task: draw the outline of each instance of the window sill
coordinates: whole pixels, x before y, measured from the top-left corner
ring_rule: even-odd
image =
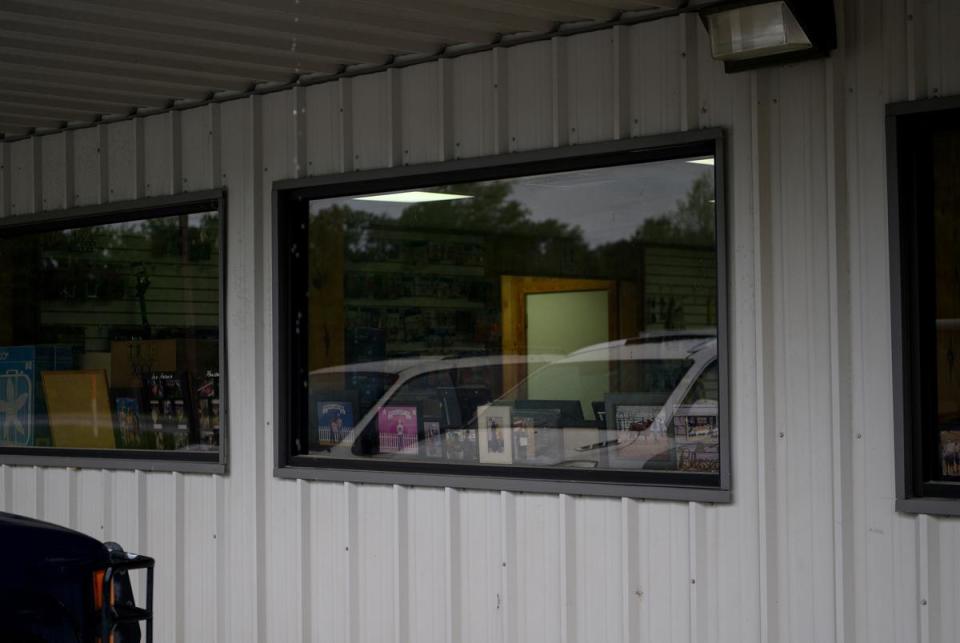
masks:
[[[223,475],[227,472],[226,464],[214,459],[180,459],[151,457],[91,456],[52,454],[19,454],[7,452],[0,453],[0,465],[23,466],[33,466],[55,468],[126,470],[134,470],[154,472],[173,472]]]
[[[454,475],[430,473],[293,466],[275,467],[275,476],[286,479],[303,479],[319,481],[344,482],[422,487],[521,492],[548,494],[559,494],[712,503],[732,503],[732,494],[730,490],[713,487],[702,487],[628,484],[474,475]]]
[[[895,507],[897,512],[912,514],[927,514],[945,516],[960,516],[960,499],[948,498],[924,497],[914,497],[916,498],[897,499]]]

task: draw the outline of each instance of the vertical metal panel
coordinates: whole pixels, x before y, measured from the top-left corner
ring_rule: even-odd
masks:
[[[137,178],[136,174],[138,165],[136,157],[139,151],[135,134],[136,121],[128,120],[103,126],[105,130],[107,144],[106,151],[109,160],[107,164],[108,172],[107,181],[109,200],[114,201],[133,199],[137,197]]]
[[[180,124],[180,143],[182,154],[180,191],[196,191],[214,187],[214,180],[212,175],[213,163],[213,133],[212,110],[208,106],[203,108],[188,110],[182,113]]]
[[[104,538],[106,519],[107,515],[106,506],[108,499],[105,489],[105,476],[111,475],[100,470],[79,470],[76,475],[78,511],[76,529],[100,540]]]
[[[506,51],[508,67],[507,90],[509,151],[517,151],[548,148],[554,145],[554,101],[553,46],[551,42],[541,42],[514,47]]]
[[[73,169],[68,163],[69,151],[69,146],[72,142],[72,134],[65,132],[41,138],[40,145],[41,161],[40,166],[41,206],[42,210],[53,210],[67,207],[67,199],[66,195],[68,186],[67,176]]]
[[[679,20],[672,20],[661,23],[645,23],[630,28],[628,54],[630,61],[629,107],[631,135],[639,136],[680,130],[681,120],[680,97],[680,86],[685,55]]]
[[[459,532],[462,538],[459,550],[459,568],[463,574],[457,580],[462,607],[461,618],[461,631],[454,635],[465,643],[498,643],[504,641],[503,632],[504,589],[502,585],[502,575],[507,562],[501,537],[505,527],[500,494],[474,491],[462,491],[460,495]]]
[[[454,158],[463,158],[493,154],[495,147],[496,100],[497,92],[494,75],[494,55],[490,51],[477,55],[457,58],[452,61],[452,109],[454,148]]]
[[[396,111],[394,101],[396,97],[393,89],[395,70],[390,73],[362,76],[351,80],[352,133],[353,169],[358,170],[393,166],[397,133],[391,126]]]
[[[79,130],[74,133],[73,158],[74,180],[74,205],[80,206],[95,204],[99,202],[100,167],[99,162],[100,152],[98,130],[92,127]]]
[[[306,97],[307,175],[323,175],[341,171],[341,149],[342,135],[341,131],[342,109],[340,102],[340,83],[327,83],[306,88]]]
[[[443,554],[446,547],[447,530],[444,525],[448,514],[443,510],[446,495],[444,489],[418,490],[408,495],[408,513],[406,526],[408,551],[408,567],[409,579],[400,589],[409,596],[407,607],[409,616],[409,637],[405,640],[427,643],[444,643],[448,642],[445,619],[438,613],[446,607],[447,590],[445,573],[448,562]]]
[[[510,602],[508,608],[515,611],[516,631],[512,632],[509,641],[549,640],[558,641],[566,638],[561,615],[561,603],[563,596],[561,586],[566,580],[561,574],[563,552],[561,548],[562,531],[561,499],[555,496],[522,494],[516,496],[515,533],[509,546],[515,547],[515,593],[507,598]]]
[[[222,532],[225,566],[221,568],[221,588],[225,615],[219,641],[260,641],[262,628],[260,587],[262,581],[260,559],[263,546],[259,524],[264,520],[262,494],[264,446],[267,442],[261,427],[254,420],[258,414],[256,341],[257,315],[256,275],[260,269],[255,261],[239,258],[256,256],[259,231],[257,224],[261,213],[262,173],[260,115],[256,98],[225,103],[221,108],[221,124],[224,135],[219,139],[223,179],[228,188],[227,239],[229,269],[227,276],[227,348],[231,365],[226,375],[231,393],[228,422],[230,426],[229,457],[230,474],[224,481],[224,527]]]
[[[298,553],[302,551],[301,534],[302,505],[299,498],[297,482],[275,479],[270,475],[273,467],[272,456],[260,458],[258,465],[264,470],[265,524],[285,527],[265,529],[265,593],[260,599],[265,602],[266,634],[271,640],[286,641],[298,641],[303,639],[302,604],[297,600],[291,600],[289,588],[301,588],[302,582],[301,575],[307,571],[300,566]],[[262,147],[261,200],[261,212],[269,212],[271,197],[270,187],[274,180],[295,176],[297,155],[297,120],[295,96],[291,91],[264,96],[262,101],[263,117],[261,124]],[[267,234],[266,222],[270,217],[262,216],[253,220],[257,231],[263,235]],[[269,301],[269,289],[264,280],[257,284],[264,301]],[[260,372],[252,384],[257,388],[263,387],[268,379]],[[262,246],[256,256],[267,262]],[[272,444],[271,430],[266,430],[267,444]],[[268,323],[269,313],[264,312],[263,323]],[[270,400],[262,400],[261,404],[270,405]],[[269,334],[269,328],[263,328],[263,332]]]
[[[39,139],[34,138],[17,141],[9,145],[10,155],[10,214],[25,214],[36,211],[40,208],[39,195],[39,181],[38,172],[40,148]]]
[[[76,506],[76,495],[73,488],[75,484],[75,471],[64,469],[49,469],[44,472],[44,494],[42,519],[62,525],[69,526],[74,525]]]
[[[340,520],[335,519],[339,514],[345,493],[343,485],[333,484],[309,484],[310,520],[309,531],[310,571],[306,578],[310,584],[311,606],[311,630],[305,633],[308,640],[322,642],[346,642],[350,607],[346,587],[348,550],[344,540]]]
[[[622,627],[623,594],[624,590],[621,572],[623,561],[623,514],[620,500],[578,498],[575,503],[575,524],[572,530],[575,544],[574,569],[567,572],[572,577],[567,581],[575,587],[575,601],[568,607],[575,615],[575,641],[601,641],[629,643],[623,636]]]
[[[604,30],[569,40],[564,52],[568,77],[565,94],[559,97],[568,107],[568,128],[569,144],[575,144],[609,140],[614,138],[614,111],[611,107],[614,101],[614,31]]]
[[[442,101],[440,69],[440,64],[435,62],[406,68],[399,71],[399,121],[402,164],[406,165],[439,161],[443,159]]]
[[[179,187],[173,184],[173,169],[175,165],[173,150],[173,128],[174,112],[170,112],[143,118],[144,152],[144,188],[146,197],[180,192]]]

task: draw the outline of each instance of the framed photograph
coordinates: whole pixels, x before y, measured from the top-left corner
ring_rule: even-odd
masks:
[[[477,430],[473,428],[465,429],[456,428],[458,429],[447,429],[442,433],[444,454],[446,460],[450,461],[469,462],[477,462],[478,458],[478,449]]]
[[[558,408],[513,408],[512,425],[513,434],[518,447],[524,438],[528,442],[523,461],[534,464],[554,464],[564,459],[564,450],[562,422],[562,411]]]
[[[663,427],[658,427],[656,421],[662,406],[648,404],[648,396],[640,395],[611,393],[605,397],[607,428],[606,440],[615,441],[608,451],[608,466],[615,468],[637,469],[642,468],[675,469],[673,462],[673,440],[668,438]]]
[[[422,455],[429,458],[444,458],[444,436],[441,430],[441,422],[437,419],[425,420],[424,419],[423,426]]]
[[[513,449],[511,411],[510,406],[488,405],[482,405],[477,409],[478,432],[479,462],[489,464],[511,464],[513,460]]]
[[[193,381],[192,392],[194,411],[193,424],[197,432],[197,437],[202,444],[209,446],[219,446],[219,438],[220,420],[219,415],[220,377],[218,372],[207,371],[204,375]]]
[[[111,390],[114,409],[114,423],[119,448],[144,448],[141,444],[141,405],[138,389],[119,388]]]
[[[941,431],[940,436],[941,469],[943,477],[953,477],[960,478],[960,431]]]
[[[379,453],[417,453],[419,437],[423,432],[421,425],[422,417],[419,404],[408,403],[404,404],[386,405],[378,409],[378,429]]]
[[[559,427],[581,427],[585,426],[585,419],[580,401],[576,400],[552,400],[529,399],[525,400],[517,400],[515,407],[517,411],[542,410],[557,411],[559,414]]]
[[[351,433],[355,425],[358,408],[358,396],[355,391],[339,390],[337,391],[320,391],[311,393],[311,428],[308,441],[310,450],[325,450],[339,443]]]

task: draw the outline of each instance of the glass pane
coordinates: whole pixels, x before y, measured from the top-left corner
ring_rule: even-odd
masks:
[[[312,201],[309,218],[309,433],[304,452],[317,458],[366,459],[485,465],[718,473],[717,262],[713,158],[707,157],[647,163]]]
[[[0,239],[0,445],[93,449],[182,450],[217,450],[220,430],[219,315],[219,213],[207,212],[14,236]]]
[[[960,131],[951,128],[940,132],[932,139],[933,153],[933,179],[934,187],[932,245],[934,249],[935,281],[937,416],[936,430],[939,434],[939,465],[934,477],[960,481],[960,365],[956,364],[960,348],[960,270],[957,260],[960,243]]]

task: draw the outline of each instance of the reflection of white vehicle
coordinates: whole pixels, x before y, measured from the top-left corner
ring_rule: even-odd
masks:
[[[661,332],[584,347],[532,374],[523,384],[523,390],[514,390],[504,396],[504,401],[523,405],[523,394],[532,399],[577,401],[585,416],[579,422],[569,419],[562,424],[563,450],[551,464],[560,466],[677,469],[679,460],[704,468],[717,460],[719,382],[717,368],[717,340],[714,332]],[[606,418],[607,413],[619,412],[642,420],[624,422],[622,417]],[[700,458],[685,457],[688,450],[696,453]]]
[[[536,466],[603,467],[615,469],[654,469],[714,472],[719,463],[717,343],[716,335],[708,332],[661,332],[584,347],[564,357],[519,355],[458,358],[431,357],[366,363],[322,369],[310,374],[310,391],[352,388],[359,395],[355,424],[341,439],[320,449],[336,457],[441,457],[443,447],[432,443],[448,432],[466,435],[475,449],[477,439],[477,412],[486,404],[509,408],[513,416],[513,464]],[[380,408],[406,405],[417,405],[422,429],[416,442],[405,428],[402,442],[397,434],[378,434]],[[504,391],[505,373],[522,371],[526,376]],[[476,461],[459,453],[452,459]]]
[[[346,456],[363,435],[369,437],[377,431],[377,416],[380,408],[392,404],[417,402],[425,416],[438,418],[443,427],[466,423],[474,417],[478,405],[491,402],[502,393],[504,371],[508,368],[521,368],[528,373],[562,357],[558,355],[460,357],[432,356],[396,359],[336,366],[316,370],[310,373],[309,388],[312,394],[318,391],[344,391],[356,396],[356,413],[359,418],[349,432],[333,446],[333,454]],[[416,453],[418,445],[414,444],[398,450]]]

